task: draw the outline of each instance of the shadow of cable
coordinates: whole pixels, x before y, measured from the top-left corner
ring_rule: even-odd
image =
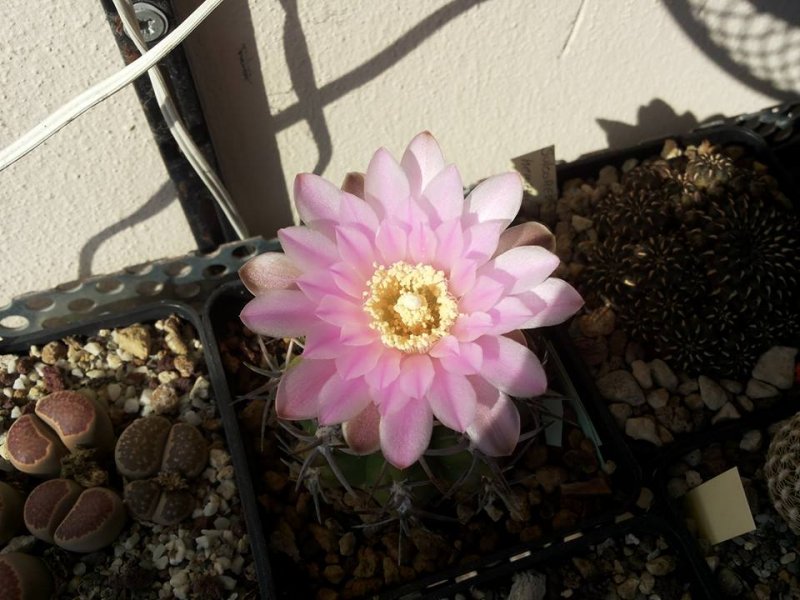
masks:
[[[795,0],[715,0],[665,0],[664,6],[697,47],[732,76],[757,91],[778,100],[795,99],[800,93],[800,3]]]
[[[629,147],[645,141],[674,134],[688,132],[695,128],[703,122],[712,121],[722,117],[719,115],[709,116],[701,121],[690,111],[679,114],[669,105],[661,99],[653,99],[649,104],[640,106],[638,110],[636,123],[632,124],[601,118],[595,119],[599,126],[604,130],[607,141],[607,149],[619,149]]]
[[[337,79],[319,88],[314,84],[313,88],[295,88],[301,100],[275,115],[273,122],[276,131],[281,131],[306,118],[308,114],[313,114],[306,104],[319,107],[320,113],[322,108],[374,79],[396,64],[431,36],[448,23],[469,10],[487,0],[454,0],[430,14],[385,48],[363,63]],[[305,65],[299,65],[301,59],[310,62],[307,45],[296,36],[304,36],[298,18],[296,24],[296,0],[280,0],[286,11],[288,6],[294,10],[290,27],[284,29],[284,46],[291,69],[293,65],[299,70]],[[309,74],[305,73],[292,74],[292,81],[302,81]],[[301,57],[290,57],[290,51],[305,50],[305,55]],[[288,9],[286,23],[290,22]]]
[[[293,88],[298,91],[301,100],[298,104],[302,111],[301,119],[306,121],[318,150],[318,158],[312,173],[321,174],[330,162],[333,151],[331,136],[323,111],[324,105],[321,100],[321,94],[316,82],[312,60],[300,19],[296,0],[279,0],[285,12],[283,32],[283,48]],[[276,131],[282,129],[276,122]]]
[[[78,265],[78,280],[92,275],[92,264],[95,256],[103,243],[122,231],[147,220],[155,216],[161,212],[177,199],[174,183],[170,180],[162,184],[156,193],[134,212],[121,220],[107,227],[89,238],[80,251]]]

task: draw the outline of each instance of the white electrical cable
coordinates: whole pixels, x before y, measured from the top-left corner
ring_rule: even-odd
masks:
[[[240,239],[248,238],[247,229],[236,209],[230,196],[225,187],[190,136],[171,97],[167,83],[158,66],[154,66],[148,73],[159,106],[170,131],[187,160],[211,193]],[[122,21],[124,31],[143,56],[148,50],[141,32],[138,19],[129,0],[112,0],[115,7]]]
[[[0,152],[0,172],[30,152],[76,118],[100,102],[106,99],[148,71],[177,46],[221,4],[223,0],[206,0],[181,23],[176,29],[150,50],[118,72],[95,85],[61,107],[9,146]]]

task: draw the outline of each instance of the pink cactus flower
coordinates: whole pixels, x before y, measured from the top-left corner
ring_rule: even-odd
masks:
[[[522,183],[516,172],[485,179],[464,199],[462,181],[456,166],[446,164],[436,140],[426,131],[412,139],[399,164],[385,148],[376,151],[364,176],[350,175],[342,189],[314,174],[298,174],[294,187],[295,202],[304,226],[287,227],[278,233],[285,254],[269,253],[253,258],[239,274],[254,297],[240,314],[245,325],[257,333],[274,337],[305,337],[302,359],[286,371],[277,390],[276,409],[279,418],[291,420],[317,419],[321,425],[343,424],[345,440],[356,452],[369,453],[380,449],[387,460],[400,469],[411,465],[428,449],[434,420],[467,436],[475,447],[491,457],[511,454],[520,436],[520,416],[511,397],[530,398],[544,393],[547,383],[543,367],[517,330],[559,324],[577,311],[584,301],[565,281],[550,276],[560,261],[549,249],[553,237],[541,224],[529,223],[506,229],[521,207]]]

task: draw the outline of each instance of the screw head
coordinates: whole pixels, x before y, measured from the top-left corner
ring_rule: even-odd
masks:
[[[169,28],[169,23],[167,17],[163,11],[157,7],[147,2],[135,2],[133,6],[134,11],[139,21],[140,29],[145,42],[150,43],[156,41],[165,35]]]

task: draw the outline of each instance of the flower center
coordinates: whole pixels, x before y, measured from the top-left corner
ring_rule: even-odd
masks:
[[[407,353],[424,353],[436,342],[447,333],[458,315],[457,303],[448,291],[446,278],[443,272],[425,264],[410,265],[404,262],[396,262],[389,267],[377,266],[369,282],[365,297],[364,310],[371,318],[370,327],[379,333],[384,344]]]

